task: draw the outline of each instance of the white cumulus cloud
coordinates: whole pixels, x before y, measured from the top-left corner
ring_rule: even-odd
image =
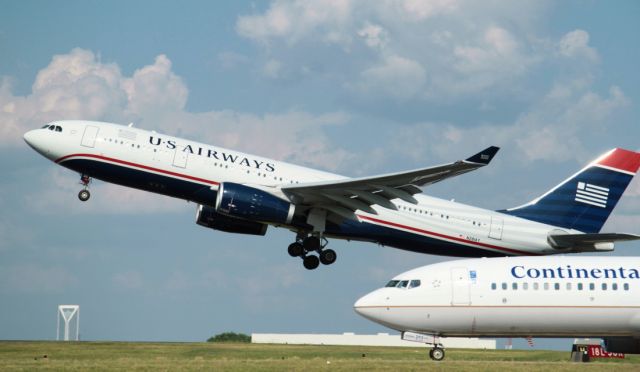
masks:
[[[585,30],[578,29],[565,34],[558,43],[558,48],[559,52],[562,56],[574,58],[583,58],[589,61],[598,61],[599,57],[595,48],[589,46],[589,34]]]

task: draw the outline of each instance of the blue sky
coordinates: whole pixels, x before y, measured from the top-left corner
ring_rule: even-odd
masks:
[[[284,250],[293,237],[290,232],[271,228],[265,239],[230,235],[194,225],[194,204],[95,182],[90,203],[77,202],[78,176],[49,162],[25,146],[21,133],[55,119],[89,119],[122,122],[347,175],[356,176],[402,170],[461,159],[491,144],[503,148],[490,167],[429,188],[426,193],[494,209],[518,205],[541,194],[599,154],[616,146],[640,151],[640,79],[637,73],[640,3],[633,1],[606,2],[584,1],[492,1],[480,3],[454,0],[365,2],[356,0],[323,2],[289,1],[258,2],[40,1],[3,2],[0,17],[0,163],[4,176],[0,182],[0,339],[50,339],[55,337],[55,314],[58,303],[81,304],[83,339],[200,341],[220,331],[263,332],[386,332],[352,312],[353,301],[401,271],[448,258],[415,254],[361,243],[330,242],[339,255],[338,263],[309,273]],[[640,182],[633,182],[605,229],[640,233]],[[622,244],[615,254],[633,255],[639,244]]]

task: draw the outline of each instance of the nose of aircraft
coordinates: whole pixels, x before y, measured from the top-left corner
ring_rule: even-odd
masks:
[[[51,156],[51,150],[46,137],[46,132],[42,130],[32,130],[25,133],[23,137],[26,143],[37,152],[44,156],[48,158]]]
[[[381,304],[376,304],[373,297],[373,292],[371,292],[358,299],[354,304],[354,311],[363,317],[368,318],[373,320],[371,316],[373,307]]]
[[[29,146],[34,147],[35,137],[34,130],[33,130],[26,132],[23,136],[23,137],[25,141]]]

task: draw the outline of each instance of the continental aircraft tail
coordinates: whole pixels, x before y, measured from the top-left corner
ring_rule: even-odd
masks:
[[[569,229],[573,229],[587,233],[598,233],[615,207],[620,198],[640,167],[640,153],[619,148],[615,148],[604,154],[581,170],[560,184],[534,200],[522,206],[500,211],[507,214],[534,221]]]

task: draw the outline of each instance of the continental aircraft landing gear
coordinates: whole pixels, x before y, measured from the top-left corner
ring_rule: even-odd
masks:
[[[441,361],[445,358],[445,353],[444,349],[438,346],[435,346],[429,351],[429,355],[432,360],[437,361]]]
[[[82,174],[81,177],[80,183],[84,186],[83,190],[82,190],[78,193],[78,197],[80,201],[84,202],[90,199],[90,193],[88,187],[91,181],[91,178],[87,175]]]
[[[337,258],[337,255],[335,251],[331,249],[325,249],[328,243],[327,239],[323,237],[319,237],[314,235],[298,234],[296,241],[288,246],[288,254],[293,257],[302,257],[304,267],[309,270],[316,269],[321,262],[324,265],[329,265],[335,262]],[[309,254],[316,251],[319,255]]]
[[[441,343],[438,335],[426,333],[419,333],[406,331],[401,333],[401,339],[407,341],[422,343],[432,347],[429,351],[429,356],[431,360],[438,361],[442,361],[445,357],[445,352],[443,344]]]

